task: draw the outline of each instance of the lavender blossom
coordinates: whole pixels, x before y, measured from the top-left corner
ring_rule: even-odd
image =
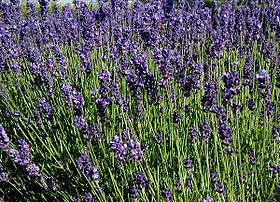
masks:
[[[182,191],[182,185],[180,181],[179,180],[177,181],[176,182],[175,184],[176,190],[177,193],[181,193]]]
[[[92,137],[98,140],[101,140],[102,138],[100,132],[100,130],[97,124],[93,123],[88,127],[87,132],[87,133],[90,138]]]
[[[38,176],[41,174],[39,173],[40,171],[39,165],[38,167],[36,164],[32,163],[30,164],[28,164],[25,168],[26,172],[29,177],[34,176]]]
[[[79,196],[77,195],[78,196],[73,196],[71,197],[73,201],[74,202],[81,202],[81,200]]]
[[[19,150],[18,154],[14,159],[13,157],[14,162],[15,162],[20,165],[22,166],[26,166],[30,164],[31,164],[31,160],[30,155],[31,149],[27,143],[23,140],[18,140],[18,146]]]
[[[280,172],[280,165],[272,165],[269,167],[269,171],[270,170],[272,174],[279,174]]]
[[[73,101],[74,113],[76,116],[79,116],[83,114],[84,113],[84,109],[83,108],[85,103],[84,98],[81,92],[79,92],[75,90],[72,93],[73,99],[72,97]]]
[[[95,181],[98,181],[100,178],[99,173],[97,167],[93,166],[91,160],[90,156],[85,152],[82,152],[80,156],[76,160],[76,164],[80,170],[80,171],[84,173],[84,174],[87,178],[92,179]]]
[[[268,99],[271,95],[271,89],[270,78],[267,74],[266,70],[262,70],[259,74],[257,74],[256,78],[258,82],[259,86],[258,84],[258,91],[261,97],[265,98],[263,99]]]
[[[163,142],[163,135],[161,131],[159,131],[156,136],[155,138],[157,143],[158,144],[162,144]]]
[[[252,149],[250,148],[248,152],[249,156],[249,160],[252,165],[256,164],[257,159]]]
[[[208,196],[201,201],[203,202],[213,202],[213,199],[209,196]]]
[[[230,146],[233,142],[232,135],[232,131],[231,129],[226,122],[220,122],[219,124],[219,128],[218,132],[222,141],[222,143],[226,146]]]
[[[239,72],[227,72],[223,75],[222,79],[224,83],[225,87],[225,88],[222,89],[222,101],[224,106],[228,105],[230,103],[234,96],[239,94],[240,93],[240,89],[234,89],[239,86],[240,82]]]
[[[109,106],[111,104],[111,100],[106,98],[107,99],[99,99],[97,100],[97,104],[96,104],[98,112],[102,122],[104,122],[106,120],[106,116],[105,112],[108,105]]]
[[[187,171],[193,172],[192,171],[193,167],[192,164],[192,160],[187,158],[185,159],[184,160],[184,165]]]
[[[84,194],[84,201],[87,202],[94,202],[95,201],[91,193],[89,192],[84,192],[83,196]]]
[[[120,163],[121,163],[125,161],[126,160],[128,151],[127,144],[124,143],[119,136],[116,135],[111,139],[110,144],[111,150],[114,152],[115,158],[119,164]]]
[[[172,192],[168,189],[164,189],[161,193],[163,198],[165,202],[169,202],[173,200],[173,196]]]
[[[192,141],[192,144],[196,144],[198,140],[198,138],[197,129],[193,126],[192,125],[189,129],[189,134]]]
[[[215,109],[216,116],[219,121],[226,121],[227,117],[227,112],[225,108],[226,107],[220,106]]]
[[[40,7],[41,11],[42,18],[45,19],[46,17],[47,11],[48,13],[48,7],[49,1],[47,0],[39,0]]]
[[[36,177],[40,176],[40,167],[35,164],[31,159],[31,149],[29,145],[23,140],[18,140],[18,146],[19,150],[18,151],[12,148],[8,148],[6,151],[6,153],[13,161],[15,163],[20,166],[24,170],[25,174],[29,177]]]
[[[134,183],[135,187],[137,187],[140,191],[143,188],[147,188],[150,184],[150,182],[144,174],[140,173],[134,173]]]
[[[139,197],[139,193],[140,191],[136,186],[132,186],[132,188],[130,188],[129,193],[132,199],[137,199]]]
[[[253,58],[251,55],[247,57],[245,63],[243,71],[243,85],[246,86],[250,86],[252,85],[253,75],[254,77],[253,72]]]
[[[176,111],[175,113],[174,111],[173,115],[172,119],[173,117],[173,122],[174,124],[178,124],[180,120],[180,116]]]
[[[3,171],[3,168],[1,164],[0,165],[0,183],[5,183],[9,182],[9,178],[8,174]]]
[[[201,136],[201,137],[203,140],[207,140],[211,135],[212,131],[210,126],[208,122],[203,122],[200,128]]]
[[[272,130],[272,136],[275,141],[279,136],[280,130],[280,128],[278,127],[273,127]]]
[[[187,179],[186,186],[188,190],[192,190],[193,186],[192,178],[190,177],[188,178]]]
[[[44,97],[42,99],[38,101],[37,105],[41,108],[47,120],[52,120],[53,118],[53,114],[51,106],[46,100]]]
[[[33,116],[38,125],[42,125],[40,113],[36,108],[32,110]]]
[[[248,107],[248,109],[254,113],[255,113],[256,109],[255,103],[253,98],[246,98],[247,103]]]
[[[142,160],[143,151],[141,149],[140,143],[136,140],[131,139],[128,144],[129,158],[134,161],[137,162]]]
[[[1,124],[0,126],[0,148],[3,149],[8,145],[10,141],[8,136],[5,130]]]
[[[223,183],[219,181],[218,180],[215,184],[216,190],[219,194],[224,195],[226,191],[226,189]]]
[[[0,171],[0,183],[5,183],[9,182],[9,178],[7,174],[4,172]]]
[[[47,179],[47,185],[49,189],[53,192],[57,192],[57,186],[55,181],[54,178],[51,177]]]
[[[240,84],[240,80],[239,73],[237,72],[227,72],[223,75],[222,79],[226,88],[232,88],[236,87]]]
[[[201,100],[202,105],[205,112],[211,112],[209,111],[217,106],[217,102],[218,98],[217,95],[218,85],[215,83],[206,82],[204,85],[204,95]]]
[[[61,87],[62,97],[65,103],[67,108],[71,108],[73,105],[73,99],[72,101],[73,97],[72,94],[73,90],[72,86],[68,84],[63,84]]]
[[[217,181],[217,173],[216,172],[212,172],[210,175],[210,178],[211,182],[216,183]]]
[[[87,124],[86,120],[81,117],[76,117],[74,121],[74,124],[77,128],[82,134],[86,134],[88,130],[87,128]]]

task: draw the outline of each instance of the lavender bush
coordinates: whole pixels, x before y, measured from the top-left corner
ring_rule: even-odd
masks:
[[[5,201],[192,201],[267,201],[280,201],[280,147],[279,142],[280,120],[280,2],[276,0],[266,1],[227,0],[223,2],[195,0],[191,1],[153,0],[145,2],[116,0],[94,6],[75,0],[72,4],[61,6],[47,0],[41,0],[36,4],[13,0],[0,3],[0,197]]]

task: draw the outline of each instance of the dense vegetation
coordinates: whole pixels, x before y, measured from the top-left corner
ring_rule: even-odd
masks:
[[[228,0],[220,4],[216,2],[190,1],[166,2],[155,0],[145,3],[136,1],[132,4],[119,0],[93,7],[79,1],[60,7],[45,0],[39,0],[40,8],[27,1],[23,6],[16,0],[0,4],[0,179],[0,195],[4,201],[188,201],[260,201],[264,202],[279,201],[280,189],[279,129],[280,125],[280,56],[279,52],[280,30],[280,1],[265,2]]]

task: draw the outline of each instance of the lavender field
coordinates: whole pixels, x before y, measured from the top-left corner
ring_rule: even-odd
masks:
[[[109,2],[90,5],[78,0],[68,5],[61,5],[45,0],[34,3],[11,0],[0,3],[0,201],[44,201],[127,202],[131,201],[148,202],[267,202],[280,201],[280,51],[280,0],[248,0],[227,0],[222,2],[197,0],[190,1],[154,0],[144,2],[115,0]]]

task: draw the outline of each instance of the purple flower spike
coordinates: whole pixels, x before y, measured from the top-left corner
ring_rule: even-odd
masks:
[[[41,125],[42,124],[41,119],[40,113],[36,108],[32,110],[33,116],[38,125]]]
[[[180,181],[179,180],[175,183],[176,191],[176,192],[181,193],[182,191],[182,185]]]
[[[157,144],[162,144],[163,142],[163,135],[161,131],[159,131],[156,136],[156,140]]]
[[[245,63],[243,71],[243,85],[246,86],[250,86],[252,85],[252,81],[254,76],[253,67],[253,58],[251,55],[247,57]]]
[[[91,193],[89,192],[85,192],[84,195],[84,201],[87,202],[94,202],[95,201]]]
[[[171,202],[173,200],[173,196],[172,192],[168,189],[164,189],[162,192],[162,196],[165,202]]]
[[[201,103],[205,112],[211,112],[209,111],[217,106],[218,95],[217,97],[217,94],[218,87],[217,83],[213,83],[207,82],[203,85],[205,85],[204,90],[204,95],[201,100]]]
[[[6,182],[4,183],[9,182],[9,179],[8,174],[3,171],[3,168],[1,164],[0,165],[0,183]]]
[[[95,180],[93,181],[98,181],[100,178],[99,173],[97,167],[96,167],[92,165],[90,156],[85,152],[82,152],[80,156],[76,159],[76,163],[79,169],[84,173],[86,177]]]
[[[77,116],[81,116],[84,112],[84,111],[83,107],[85,103],[84,98],[81,92],[79,92],[75,90],[72,93],[73,98],[74,114]]]
[[[61,87],[61,89],[62,97],[65,103],[67,108],[71,108],[73,105],[73,98],[72,93],[73,89],[71,85],[69,84],[63,84]]]
[[[240,77],[238,72],[228,72],[224,74],[222,78],[222,79],[224,83],[226,88],[232,88],[237,87],[240,83]]]
[[[30,155],[31,150],[30,146],[23,140],[18,140],[18,145],[19,151],[16,150],[11,147],[8,147],[3,150],[12,160],[12,161],[18,165],[24,170],[25,174],[29,177],[35,176],[35,177],[39,176],[40,169],[39,166],[38,166],[32,162],[31,157],[31,153]]]
[[[31,164],[31,160],[30,155],[31,150],[28,144],[23,140],[18,140],[18,145],[19,151],[16,159],[15,157],[14,159],[18,164],[22,166],[26,166],[30,164]]]
[[[203,202],[213,202],[213,199],[209,196],[208,196],[201,201]]]
[[[219,181],[218,180],[215,184],[216,190],[219,194],[224,195],[226,191],[226,189],[223,183]]]
[[[82,134],[86,134],[87,132],[87,125],[86,120],[80,117],[76,117],[74,121],[74,124],[77,128]]]
[[[150,182],[146,177],[144,174],[136,173],[134,173],[134,183],[137,188],[141,190],[143,188],[147,188],[149,186]]]
[[[269,169],[272,173],[273,174],[279,174],[280,172],[280,165],[271,165],[269,168]]]
[[[44,114],[47,119],[48,120],[52,120],[53,116],[52,110],[51,106],[44,97],[42,99],[38,101],[37,105],[41,108]]]
[[[184,165],[187,171],[192,171],[192,167],[193,169],[192,164],[192,160],[187,158],[184,160]]]
[[[198,136],[196,127],[195,126],[191,126],[189,129],[189,134],[192,141],[192,144],[196,144],[198,140]]]
[[[115,155],[115,159],[116,159],[118,163],[121,163],[125,161],[127,157],[127,144],[125,144],[119,136],[116,135],[111,139],[110,144],[111,150],[113,151]]]
[[[9,178],[7,174],[4,172],[0,171],[0,183],[6,182],[5,183],[9,182]]]
[[[32,176],[39,176],[40,174],[39,175],[40,170],[39,166],[35,165],[37,164],[32,163],[32,164],[27,165],[26,169],[25,167],[27,174],[27,175],[31,177]]]
[[[271,87],[270,78],[266,71],[267,70],[263,70],[258,74],[257,74],[256,78],[258,82],[258,91],[261,97],[265,99],[265,100],[269,100],[270,97],[272,92],[271,91]]]
[[[210,126],[208,122],[203,122],[200,128],[201,133],[201,137],[203,140],[207,140],[211,135],[212,131]]]
[[[141,146],[139,142],[136,140],[131,139],[128,144],[129,158],[136,162],[141,161],[142,159],[143,151],[141,150]]]
[[[216,183],[217,181],[217,173],[216,172],[212,172],[210,175],[210,178],[211,182]]]
[[[132,186],[132,188],[130,188],[129,192],[132,199],[137,199],[139,197],[139,193],[140,191],[136,186]]]
[[[51,177],[47,179],[47,185],[49,189],[53,192],[57,192],[57,188],[54,178]]]
[[[275,141],[279,136],[280,130],[280,128],[278,127],[273,127],[272,130],[272,136]]]
[[[100,135],[100,130],[97,124],[93,123],[89,126],[89,127],[87,131],[88,134],[91,139],[92,137],[98,140],[101,140],[102,138],[101,133]]]
[[[248,152],[249,156],[249,160],[252,165],[256,164],[257,159],[255,155],[254,154],[253,150],[250,148]]]
[[[226,146],[230,146],[233,142],[232,135],[232,131],[231,129],[226,122],[220,122],[219,124],[219,128],[218,132],[222,141],[222,143]]]
[[[175,113],[174,111],[173,115],[172,119],[173,117],[173,122],[174,124],[178,124],[180,120],[180,116],[176,111]]]
[[[193,186],[192,178],[190,176],[187,180],[186,186],[188,190],[192,190]]]
[[[3,149],[5,148],[3,147],[5,147],[9,144],[9,140],[10,141],[8,136],[2,125],[0,125],[0,148]]]

